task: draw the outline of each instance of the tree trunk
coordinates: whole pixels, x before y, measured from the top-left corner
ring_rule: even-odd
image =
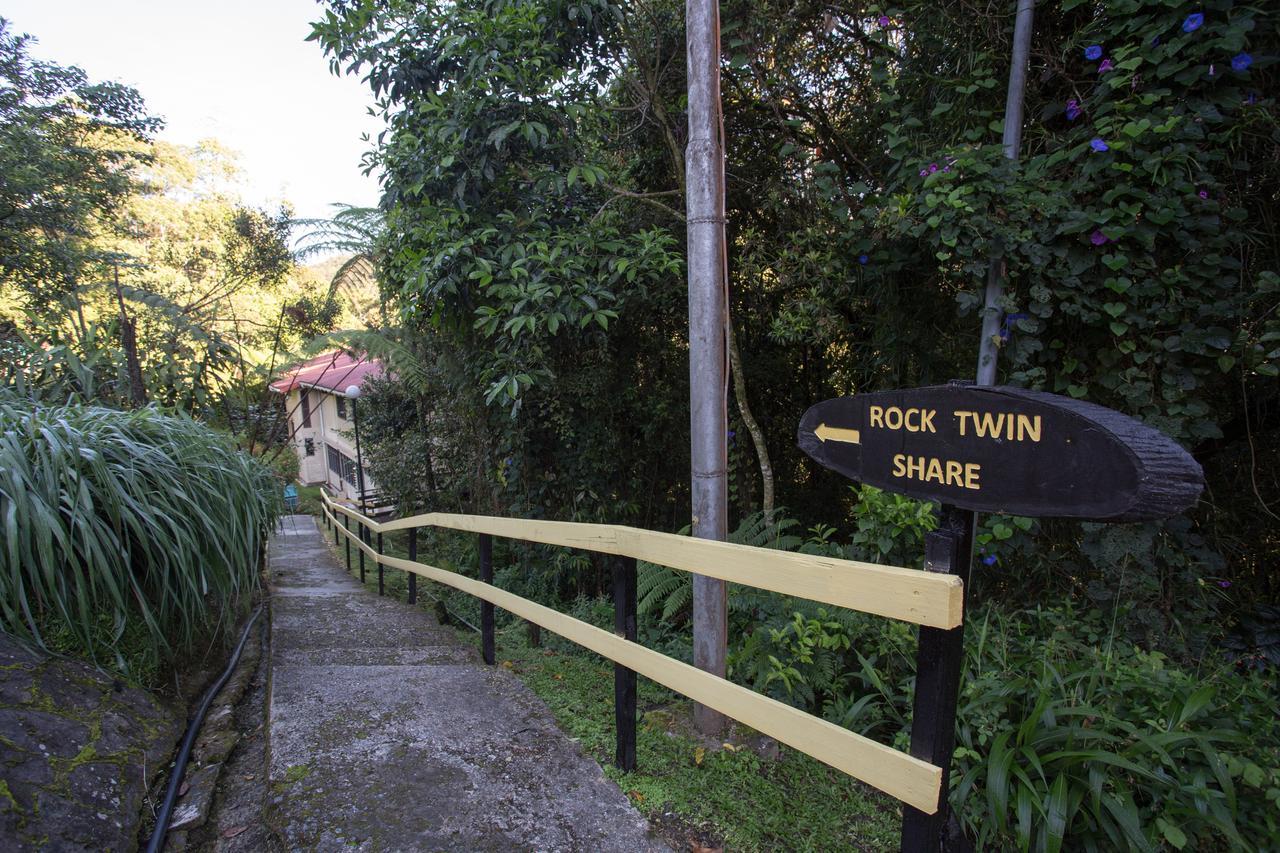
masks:
[[[774,474],[763,431],[751,412],[747,398],[745,376],[743,371],[741,356],[731,319],[728,325],[728,342],[730,362],[734,393],[740,415],[752,439],[758,458],[762,481],[762,507],[767,519],[772,521],[775,497],[774,486]]]
[[[431,433],[428,409],[430,404],[427,398],[419,394],[416,399],[416,411],[418,419],[418,427],[421,434],[427,437],[424,462],[427,482],[427,490],[430,503],[429,510],[433,511],[437,510],[437,487],[431,443]]]
[[[132,402],[137,407],[146,406],[148,401],[137,352],[136,329],[135,321],[127,313],[120,286],[118,270],[117,266],[114,276],[114,284],[119,306],[122,348],[126,357],[126,364]]]

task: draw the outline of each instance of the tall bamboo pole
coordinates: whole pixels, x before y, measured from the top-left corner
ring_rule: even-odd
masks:
[[[727,534],[727,392],[724,180],[719,63],[719,0],[686,0],[689,134],[686,150],[686,180],[690,370],[692,528],[694,536],[724,541]],[[693,581],[693,619],[694,665],[724,678],[727,629],[727,595],[725,582],[695,574]],[[709,708],[695,704],[695,725],[706,734],[721,730],[725,717]]]
[[[1014,160],[1019,158],[1023,123],[1023,111],[1030,43],[1032,34],[1035,0],[1019,0],[1016,15],[1011,67],[1007,92],[1005,118],[1002,139],[1005,157]],[[998,249],[991,261],[985,291],[982,331],[976,380],[978,385],[995,385],[998,356],[997,338],[1002,318],[1001,302],[1003,294],[1003,260]]]

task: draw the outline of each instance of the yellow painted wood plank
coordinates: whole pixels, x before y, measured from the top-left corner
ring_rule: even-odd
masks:
[[[375,557],[385,566],[414,573],[478,597],[545,628],[772,737],[873,786],[929,814],[937,811],[942,769],[799,710],[546,607],[487,584],[437,567],[388,556]]]
[[[359,537],[359,527],[349,530],[330,515],[329,517],[333,520],[340,533],[359,549],[362,550],[377,561],[378,555],[376,549],[372,546],[361,541]]]
[[[415,527],[429,526],[628,556],[677,569],[895,619],[946,629],[958,627],[963,621],[963,584],[959,577],[896,567],[740,545],[620,526],[436,513],[430,513],[382,523],[367,521],[374,532],[388,532]],[[353,509],[329,502],[327,495],[324,500],[336,510],[356,520],[364,518]]]

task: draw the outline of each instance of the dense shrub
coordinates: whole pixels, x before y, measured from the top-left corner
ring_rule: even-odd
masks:
[[[0,396],[0,628],[55,650],[69,652],[136,677],[233,617],[231,605],[257,585],[257,554],[279,511],[279,490],[265,465],[236,450],[219,434],[183,415],[165,415],[152,408],[128,412],[84,406],[43,407],[11,396]]]
[[[1176,848],[1213,849],[1225,842],[1238,849],[1272,850],[1280,841],[1280,729],[1274,710],[1275,671],[1240,672],[1227,661],[1207,657],[1196,667],[1183,666],[1129,643],[1099,611],[1077,612],[1067,607],[1007,615],[992,607],[971,615],[966,639],[967,661],[958,714],[951,798],[968,832],[985,849],[1150,850],[1166,844]],[[752,614],[731,660],[734,678],[849,728],[906,748],[914,689],[914,632],[908,625],[743,590],[736,597],[734,612]]]

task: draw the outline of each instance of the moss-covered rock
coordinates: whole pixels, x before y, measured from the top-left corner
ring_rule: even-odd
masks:
[[[0,847],[6,850],[128,850],[136,845],[144,794],[157,772],[164,767],[180,731],[181,719],[149,692],[124,685],[86,665],[33,652],[0,633]]]

